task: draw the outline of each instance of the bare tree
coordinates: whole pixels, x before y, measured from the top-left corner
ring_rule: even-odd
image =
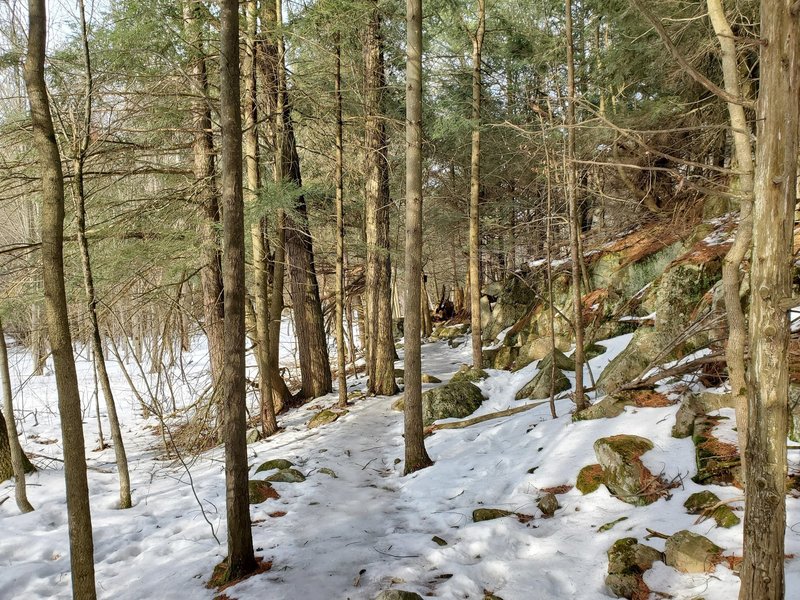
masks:
[[[343,103],[341,87],[341,47],[340,38],[338,31],[335,36],[335,73],[334,88],[336,107],[336,165],[335,169],[336,191],[335,205],[336,219],[336,247],[335,320],[338,376],[338,405],[342,407],[347,406],[346,352],[344,328],[344,238],[345,234],[344,217],[343,129]]]
[[[405,386],[404,397],[405,464],[404,472],[408,474],[433,464],[425,449],[423,432],[421,378],[421,300],[422,256],[422,41],[422,0],[407,0],[406,121],[406,241],[405,246],[406,288],[404,331],[405,340],[404,375]]]
[[[756,165],[754,191],[749,337],[751,362],[748,395],[748,422],[743,563],[741,569],[740,600],[778,600],[784,598],[784,542],[786,521],[785,504],[787,466],[788,348],[790,330],[787,310],[792,303],[793,240],[800,117],[800,23],[795,0],[763,1],[761,5],[760,81],[757,115]]]
[[[29,29],[27,55],[24,70],[24,77],[29,101],[34,140],[41,168],[43,206],[41,223],[42,229],[42,261],[48,334],[54,363],[61,424],[70,540],[70,556],[73,598],[81,600],[92,600],[96,597],[93,555],[93,542],[79,389],[73,353],[64,280],[63,246],[64,198],[64,182],[60,156],[52,120],[44,74],[47,17],[44,0],[29,0]]]
[[[225,423],[226,498],[228,535],[227,580],[235,580],[256,570],[248,498],[248,471],[246,438],[245,377],[245,324],[244,229],[242,175],[242,139],[240,101],[239,36],[238,0],[224,0],[221,5],[220,72],[220,114],[222,130],[222,165],[223,251],[224,311],[224,356],[222,382]]]

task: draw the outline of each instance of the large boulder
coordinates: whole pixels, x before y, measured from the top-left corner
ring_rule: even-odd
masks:
[[[484,399],[480,389],[468,381],[453,381],[425,392],[422,398],[423,422],[425,426],[433,424],[436,420],[448,418],[462,418],[468,416],[480,407]]]
[[[607,550],[608,562],[608,575],[605,580],[608,589],[618,597],[636,600],[646,600],[649,595],[649,591],[644,583],[642,576],[644,572],[652,567],[653,562],[664,559],[660,551],[639,543],[636,538],[630,537],[618,540]]]
[[[628,346],[604,368],[597,381],[597,390],[607,394],[617,391],[623,384],[628,383],[641,375],[661,353],[665,339],[652,328],[644,327],[636,331]]]
[[[603,469],[605,483],[609,490],[618,498],[627,503],[640,506],[647,505],[655,501],[660,495],[661,488],[659,480],[644,466],[640,458],[642,454],[653,448],[653,443],[642,437],[631,435],[616,435],[611,437],[601,438],[595,441],[594,449],[599,462]]]
[[[665,560],[666,564],[684,573],[705,573],[713,571],[721,559],[722,549],[705,537],[686,530],[682,530],[669,537],[665,545]]]
[[[521,389],[517,393],[515,397],[517,400],[530,399],[545,399],[550,397],[550,390],[552,385],[554,395],[571,389],[571,383],[560,369],[556,368],[554,374],[552,368],[552,362],[550,366],[546,366],[538,371],[536,375]]]

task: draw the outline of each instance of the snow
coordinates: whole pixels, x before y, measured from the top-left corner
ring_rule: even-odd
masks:
[[[701,487],[690,481],[695,469],[691,440],[670,437],[676,408],[629,408],[617,418],[571,423],[569,399],[556,399],[557,419],[551,419],[547,402],[525,412],[460,429],[439,431],[425,440],[434,467],[403,477],[402,414],[391,410],[392,397],[358,399],[336,423],[308,431],[305,425],[315,411],[335,403],[333,394],[280,417],[281,434],[248,447],[252,478],[263,460],[289,458],[308,478],[301,484],[274,484],[282,498],[251,507],[256,554],[273,563],[272,569],[225,590],[228,597],[243,599],[373,599],[379,590],[394,587],[442,599],[482,598],[487,590],[507,600],[579,598],[589,600],[610,598],[603,581],[607,570],[606,550],[620,537],[633,536],[643,540],[648,528],[669,534],[685,528],[707,536],[731,554],[741,555],[741,525],[725,531],[684,512],[683,501]],[[218,592],[204,588],[214,567],[226,554],[224,463],[221,448],[185,458],[186,464],[164,459],[155,419],[144,420],[116,362],[109,363],[130,461],[134,506],[126,511],[116,510],[117,490],[113,449],[98,451],[91,365],[84,356],[76,360],[83,396],[99,598],[212,599]],[[60,457],[61,449],[53,374],[30,378],[30,357],[13,347],[12,370],[24,447],[43,468],[28,479],[28,492],[36,512],[21,516],[14,505],[12,482],[0,483],[0,536],[0,598],[70,598],[67,525],[61,464],[40,456]],[[681,484],[649,508],[637,508],[613,498],[604,487],[585,497],[574,489],[559,495],[561,507],[553,518],[543,519],[535,504],[542,488],[573,483],[580,468],[596,462],[592,444],[600,437],[621,433],[641,435],[653,441],[655,448],[642,457],[647,468]],[[652,590],[687,599],[726,600],[736,597],[739,579],[724,565],[707,575],[684,575],[658,562],[644,577]],[[200,339],[183,358],[184,374],[172,369],[168,376],[140,373],[127,364],[138,387],[147,384],[171,411],[172,395],[178,408],[191,405],[207,385],[205,347]],[[535,362],[516,373],[489,369],[490,377],[478,384],[487,397],[476,416],[520,405],[513,396],[536,372]],[[471,358],[469,343],[452,349],[443,341],[423,345],[423,370],[445,381]],[[800,500],[787,500],[787,554],[800,554]],[[501,508],[535,517],[525,524],[512,517],[473,524],[471,512],[478,507]],[[595,376],[630,342],[630,334],[602,342],[609,349],[588,364]],[[787,590],[800,588],[800,559],[787,560]],[[733,412],[725,412],[717,433],[726,440],[732,435]],[[710,486],[722,500],[741,494],[734,488]],[[598,532],[599,526],[627,516],[610,531]],[[349,380],[351,389],[362,389],[362,378]],[[800,453],[793,451],[789,460],[796,469]],[[663,539],[644,542],[663,550]],[[432,542],[433,535],[448,541],[445,547]],[[731,504],[741,517],[742,502]],[[332,468],[337,479],[319,471]]]

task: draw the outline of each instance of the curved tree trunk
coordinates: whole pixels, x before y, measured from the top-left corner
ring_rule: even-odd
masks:
[[[70,557],[73,597],[82,600],[93,600],[96,596],[93,556],[93,542],[80,397],[69,324],[64,278],[63,249],[64,186],[60,155],[53,126],[44,74],[46,31],[45,0],[29,0],[29,27],[28,48],[24,74],[29,101],[34,140],[41,168],[43,205],[42,216],[42,261],[48,331],[54,364],[62,433],[67,506],[70,540]]]

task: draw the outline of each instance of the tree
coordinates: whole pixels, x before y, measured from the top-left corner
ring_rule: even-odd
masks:
[[[46,13],[44,0],[29,0],[29,29],[27,54],[24,70],[24,77],[29,100],[34,141],[40,163],[43,201],[41,225],[43,275],[48,333],[55,371],[62,435],[67,505],[70,539],[70,556],[73,598],[77,600],[92,600],[96,597],[93,553],[93,542],[79,389],[73,354],[64,278],[63,243],[64,201],[64,183],[60,156],[52,120],[44,74],[46,31]]]
[[[340,36],[337,31],[334,42],[335,48],[334,92],[336,100],[336,132],[335,136],[336,154],[335,178],[336,182],[335,202],[336,222],[335,325],[337,356],[338,382],[338,404],[341,408],[347,405],[347,385],[345,356],[346,352],[344,328],[345,285],[344,276],[344,242],[345,238],[344,215],[344,178],[343,167],[344,159],[343,136],[343,106],[341,85],[342,81],[341,70],[341,45]]]
[[[406,285],[404,332],[405,342],[404,373],[405,388],[404,394],[405,475],[434,464],[425,450],[423,432],[421,378],[421,287],[417,282],[422,282],[422,23],[422,0],[407,0],[406,123],[406,234],[405,249]]]
[[[239,36],[238,0],[223,0],[221,8],[220,74],[220,112],[222,132],[222,166],[223,251],[224,313],[224,357],[222,379],[225,442],[226,506],[228,534],[227,580],[235,580],[256,570],[248,498],[248,473],[246,440],[245,375],[245,323],[244,298],[245,294],[243,193],[242,186],[242,139],[240,101]]]
[[[760,82],[757,109],[757,132],[754,192],[749,336],[751,361],[748,391],[748,425],[743,562],[741,568],[740,600],[777,600],[784,598],[784,542],[786,521],[785,504],[787,463],[788,349],[790,332],[787,308],[792,304],[793,236],[800,113],[800,26],[794,0],[765,1],[761,1]]]
[[[35,470],[23,452],[18,438],[13,410],[13,397],[8,361],[8,356],[4,330],[0,319],[0,385],[3,397],[3,410],[6,416],[4,424],[2,413],[0,413],[0,480],[5,480],[9,461],[11,465],[11,471],[15,479],[15,500],[20,511],[24,513],[34,510],[27,497],[25,481],[25,473]],[[10,456],[10,460],[6,460],[6,447]],[[8,439],[2,439],[5,433]]]
[[[377,0],[370,0],[368,24],[364,49],[364,58],[366,78],[365,91],[365,186],[366,290],[367,328],[366,342],[368,361],[368,389],[371,394],[393,395],[397,390],[394,374],[394,359],[395,353],[392,329],[390,244],[389,233],[389,211],[391,205],[388,168],[388,147],[384,98],[386,84],[380,10]]]
[[[482,94],[481,61],[485,28],[485,0],[478,0],[478,22],[476,31],[472,35],[472,99],[471,114],[473,122],[471,145],[470,206],[469,213],[469,267],[473,366],[480,369],[482,365],[481,294],[480,244],[480,215],[481,181],[480,169],[481,153],[481,104]]]

